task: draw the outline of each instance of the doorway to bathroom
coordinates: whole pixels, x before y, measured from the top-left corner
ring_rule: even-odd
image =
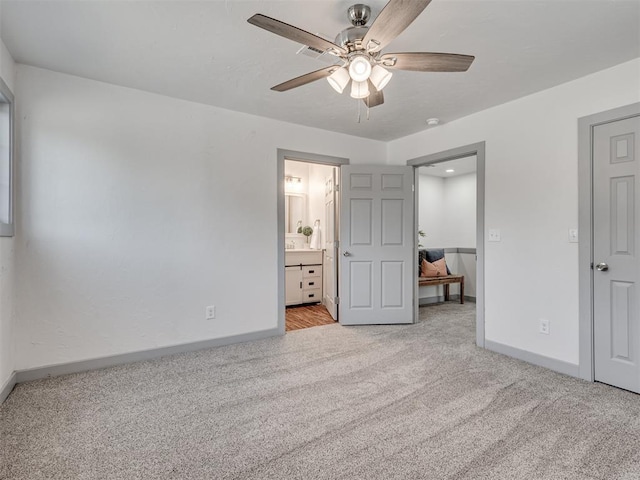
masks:
[[[336,257],[337,241],[339,232],[338,193],[339,166],[345,162],[337,158],[333,164],[329,159],[298,154],[283,157],[281,179],[284,192],[283,218],[284,252],[281,264],[284,268],[284,302],[285,332],[334,323],[338,320],[337,294],[338,276]]]

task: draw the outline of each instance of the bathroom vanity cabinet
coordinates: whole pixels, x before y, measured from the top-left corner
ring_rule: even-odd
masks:
[[[322,298],[322,265],[323,251],[319,250],[287,250],[285,253],[285,285],[286,295],[285,302],[286,306],[321,302]]]

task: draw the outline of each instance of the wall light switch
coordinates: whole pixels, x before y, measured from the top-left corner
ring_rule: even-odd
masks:
[[[568,239],[570,243],[578,243],[578,229],[569,229],[568,232]]]
[[[501,240],[501,233],[499,229],[489,229],[489,236],[488,240],[492,242],[500,242]]]
[[[207,306],[206,309],[206,320],[216,319],[215,318],[215,306],[211,305],[213,306]]]

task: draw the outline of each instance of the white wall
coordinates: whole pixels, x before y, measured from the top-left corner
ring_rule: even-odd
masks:
[[[424,174],[419,175],[419,228],[425,232],[426,236],[420,239],[420,243],[426,248],[452,248],[457,247],[476,248],[476,173],[470,173],[447,178]]]
[[[5,385],[15,368],[15,364],[13,307],[14,285],[14,239],[10,237],[0,237],[0,391]],[[4,43],[0,40],[0,76],[12,92],[15,92],[15,64]]]
[[[301,178],[301,183],[300,187],[291,189],[291,193],[299,193],[304,195],[305,200],[306,210],[303,222],[303,226],[311,226],[315,231],[314,223],[316,219],[320,219],[321,223],[320,234],[323,249],[326,241],[324,233],[326,224],[325,203],[325,179],[329,177],[334,167],[326,165],[299,161],[285,160],[285,176],[292,176]],[[294,242],[297,248],[302,248],[309,243],[304,235],[286,234],[286,243]]]
[[[419,238],[419,243],[425,248],[437,248],[446,247],[446,237],[444,229],[444,213],[443,209],[444,197],[444,179],[440,177],[420,174],[418,182],[419,206],[418,216],[419,220],[419,229],[423,231],[426,236]]]
[[[19,219],[16,251],[20,267],[17,273],[18,370],[275,328],[277,323],[277,148],[350,158],[352,163],[386,163],[386,144],[284,123],[20,65],[18,69],[18,99],[22,160],[19,175]],[[216,320],[204,321],[204,306],[216,304]]]
[[[443,246],[448,247],[476,248],[476,219],[477,215],[476,204],[476,189],[477,177],[475,173],[471,173],[444,179],[443,228],[445,235]]]
[[[577,150],[577,122],[580,117],[640,101],[640,58],[632,61],[414,135],[390,142],[388,146],[389,163],[404,164],[408,159],[486,140],[485,229],[501,228],[502,242],[496,243],[486,242],[485,278],[486,294],[485,325],[486,339],[574,364],[578,364],[578,244],[568,244],[568,228],[577,228],[578,209]],[[550,319],[551,335],[538,334],[540,318]]]
[[[316,219],[320,219],[320,235],[322,248],[325,248],[326,240],[327,217],[325,210],[325,193],[326,179],[329,178],[334,167],[318,164],[309,164],[309,204],[310,208],[309,225],[315,228],[314,223]]]

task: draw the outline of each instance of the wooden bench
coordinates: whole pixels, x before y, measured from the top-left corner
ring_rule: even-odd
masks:
[[[450,297],[449,288],[450,284],[460,283],[460,303],[464,305],[464,275],[446,275],[448,276],[424,277],[419,277],[419,286],[431,286],[444,285],[444,297],[445,301],[449,301]]]

